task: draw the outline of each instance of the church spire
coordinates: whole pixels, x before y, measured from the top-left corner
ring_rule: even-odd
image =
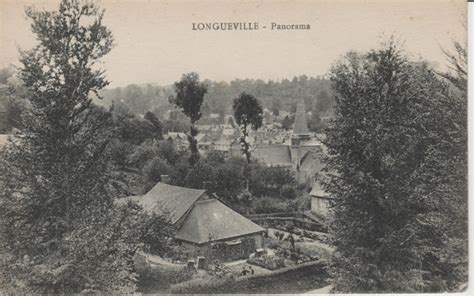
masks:
[[[310,133],[307,126],[306,116],[305,105],[304,100],[300,98],[298,102],[296,111],[294,124],[293,129],[293,136],[308,136],[311,134]]]

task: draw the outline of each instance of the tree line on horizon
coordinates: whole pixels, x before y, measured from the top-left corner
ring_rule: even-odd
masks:
[[[204,97],[201,110],[204,117],[212,113],[221,115],[232,114],[232,101],[243,92],[250,93],[259,99],[263,107],[278,115],[278,111],[295,112],[297,102],[302,98],[305,102],[307,111],[314,111],[322,116],[330,112],[334,104],[334,92],[330,89],[330,80],[320,77],[309,77],[302,75],[291,80],[285,79],[279,81],[255,79],[238,79],[227,82],[204,79],[202,83],[207,86],[208,90]],[[168,110],[174,108],[167,99],[174,94],[173,86],[162,86],[151,84],[138,85],[131,84],[124,87],[119,87],[101,90],[100,94],[104,97],[100,104],[107,106],[114,104],[123,103],[133,114],[143,114],[147,111],[153,111],[161,117]]]

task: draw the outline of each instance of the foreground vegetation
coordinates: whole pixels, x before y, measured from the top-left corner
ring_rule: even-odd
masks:
[[[330,155],[327,168],[329,172],[324,187],[331,195],[333,218],[330,223],[337,251],[335,255],[333,268],[336,292],[431,292],[456,291],[461,284],[467,281],[468,240],[467,233],[467,107],[464,65],[458,64],[460,70],[444,79],[424,62],[409,60],[395,41],[390,40],[379,49],[364,53],[349,53],[342,60],[335,64],[330,74],[333,88],[338,94],[334,122],[327,131],[326,143]]]
[[[111,114],[93,105],[90,97],[108,84],[102,72],[94,65],[111,50],[113,42],[112,33],[102,24],[103,12],[93,3],[63,0],[56,12],[39,11],[29,7],[26,12],[32,23],[32,30],[39,42],[38,46],[22,53],[19,75],[25,108],[19,119],[18,132],[14,139],[2,153],[0,165],[1,252],[0,285],[6,293],[76,293],[89,290],[131,292],[135,290],[136,276],[132,260],[143,243],[155,232],[151,240],[165,240],[168,235],[164,222],[157,218],[151,223],[138,207],[132,205],[116,206],[114,202],[116,196],[121,190],[117,183],[115,164],[111,161],[110,144],[116,135]]]

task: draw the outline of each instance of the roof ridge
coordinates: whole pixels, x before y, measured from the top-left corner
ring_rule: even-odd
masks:
[[[159,184],[161,183],[162,184],[170,187],[181,188],[186,190],[199,191],[205,192],[207,190],[203,189],[198,189],[194,188],[186,187],[175,185],[170,184],[163,182],[161,182],[161,181],[157,183],[154,187],[155,187]]]
[[[196,224],[196,230],[198,237],[199,238],[203,237],[208,238],[210,235],[210,233],[205,234],[207,233],[203,232],[206,230],[204,225],[202,225],[202,219],[197,219]],[[197,211],[198,209],[199,208],[195,206],[199,203],[203,201],[197,201],[194,203],[194,207],[193,207],[190,212],[194,211],[193,210]],[[206,240],[202,241],[199,240],[198,243],[201,244],[205,242],[206,242]],[[195,215],[199,213],[200,214],[202,213],[196,212],[193,214]]]
[[[226,205],[218,199],[210,199],[208,200],[196,202],[195,205],[201,205],[194,207],[189,217],[184,222],[183,226],[180,228],[176,237],[183,240],[200,244],[210,241],[217,241],[265,231],[265,229]]]
[[[199,200],[195,202],[196,204],[200,203],[204,203],[214,201],[218,201],[217,199],[213,198],[208,198],[210,199],[200,200]]]

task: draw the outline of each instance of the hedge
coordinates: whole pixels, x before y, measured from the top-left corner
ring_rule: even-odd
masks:
[[[278,217],[295,217],[295,213],[287,212],[275,212],[277,213],[272,213],[256,214],[244,215],[249,219],[257,219],[261,218]]]
[[[138,276],[137,291],[143,293],[161,293],[165,292],[169,289],[171,284],[187,281],[192,278],[193,273],[184,266],[174,266],[155,264],[152,266],[147,262],[143,255],[137,255],[135,258],[135,266]]]
[[[314,231],[323,232],[327,232],[327,227],[320,223],[312,222],[301,219],[290,217],[261,217],[263,218],[257,217],[259,218],[249,218],[254,222],[265,227],[280,228],[279,225],[291,223],[295,226],[301,228]]]

